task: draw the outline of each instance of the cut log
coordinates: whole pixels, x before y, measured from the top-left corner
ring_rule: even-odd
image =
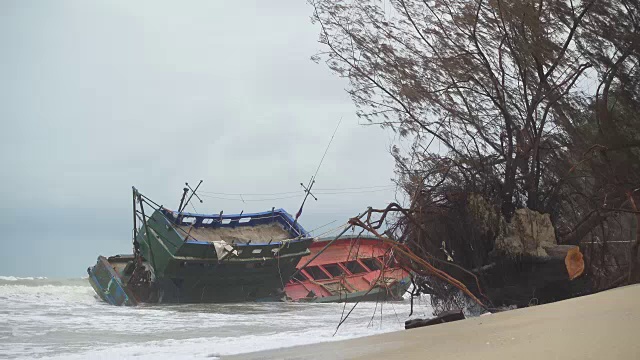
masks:
[[[582,253],[580,251],[578,246],[568,245],[557,245],[553,246],[549,246],[544,248],[548,255],[553,260],[557,260],[564,261],[569,280],[572,280],[580,276],[584,271],[584,261]]]
[[[544,250],[544,256],[530,256],[511,257],[501,254],[497,254],[491,260],[495,265],[476,273],[481,277],[483,284],[482,290],[491,301],[492,305],[496,307],[514,305],[518,307],[525,307],[534,304],[542,304],[562,300],[588,292],[589,284],[588,280],[581,277],[585,269],[583,256],[578,247],[569,245],[545,245]],[[467,280],[467,284],[473,285],[472,280]]]
[[[574,248],[569,250],[565,259],[565,265],[567,269],[569,275],[569,279],[573,280],[583,274],[585,267],[583,255],[577,246]]]
[[[564,260],[562,259],[566,258],[567,254],[571,249],[578,248],[577,246],[571,245],[556,245],[554,246],[545,246],[544,248],[547,253],[551,258]]]

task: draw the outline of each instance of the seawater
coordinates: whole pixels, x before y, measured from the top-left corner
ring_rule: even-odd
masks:
[[[265,303],[205,304],[177,305],[144,305],[136,307],[117,307],[108,305],[97,298],[86,279],[19,278],[10,276],[0,276],[0,358],[19,359],[105,359],[124,358],[147,359],[175,359],[212,358],[234,354],[320,342],[339,340],[401,330],[410,313],[410,301],[381,303],[365,302],[359,304],[334,336],[338,323],[354,304]],[[414,317],[431,316],[431,309],[423,299],[414,304]]]

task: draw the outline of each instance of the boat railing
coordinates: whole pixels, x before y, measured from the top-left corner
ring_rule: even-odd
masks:
[[[165,216],[171,219],[172,223],[183,226],[189,226],[209,228],[233,227],[244,226],[250,227],[277,222],[291,235],[291,238],[305,238],[310,236],[308,232],[297,223],[294,224],[294,219],[283,209],[273,209],[272,211],[253,213],[227,215],[203,214],[188,213],[184,212],[180,213],[164,208],[161,210]]]

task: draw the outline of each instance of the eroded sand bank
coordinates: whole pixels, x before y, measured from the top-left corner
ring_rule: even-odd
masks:
[[[485,359],[498,360],[515,359],[519,360],[532,359],[540,360],[555,359],[640,359],[640,285],[635,285],[550,304],[489,315],[457,322],[343,341],[323,343],[246,354],[224,358],[233,359],[445,359]]]

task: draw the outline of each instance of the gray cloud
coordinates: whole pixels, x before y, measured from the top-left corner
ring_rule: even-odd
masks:
[[[307,20],[311,10],[302,1],[262,2],[224,2],[204,1],[177,2],[79,1],[47,2],[3,1],[0,7],[0,45],[3,50],[0,69],[0,158],[5,166],[0,181],[3,190],[0,199],[3,250],[0,254],[0,275],[80,276],[97,255],[130,251],[130,185],[135,185],[156,201],[176,208],[183,182],[204,179],[203,191],[230,193],[274,193],[300,190],[300,197],[261,202],[205,198],[205,204],[195,206],[202,212],[258,211],[277,206],[295,213],[303,196],[299,185],[312,175],[339,118],[344,119],[318,177],[317,188],[342,188],[391,184],[393,161],[387,152],[391,134],[376,127],[359,127],[352,103],[344,90],[346,83],[309,59],[318,49],[316,28]],[[370,205],[381,205],[394,199],[393,189],[377,192],[321,196],[308,204],[301,222],[308,230],[337,219],[336,225]]]

